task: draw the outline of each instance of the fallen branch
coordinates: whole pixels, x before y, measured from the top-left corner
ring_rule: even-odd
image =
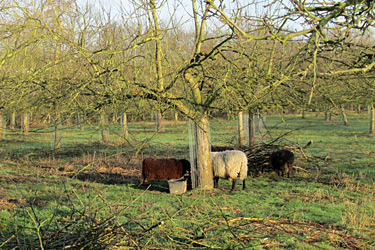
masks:
[[[205,229],[204,232],[207,232],[223,224],[236,222],[237,221],[245,221],[258,222],[262,222],[277,223],[277,221],[268,219],[258,218],[247,218],[239,217],[241,218],[237,218],[227,221],[223,221],[217,224]]]

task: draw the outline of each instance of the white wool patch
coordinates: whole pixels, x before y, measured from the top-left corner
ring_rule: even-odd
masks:
[[[218,177],[225,179],[237,179],[242,180],[246,179],[247,175],[247,159],[246,154],[241,151],[235,150],[229,150],[231,151],[215,152],[210,153],[211,157],[211,161],[213,170],[213,176]]]

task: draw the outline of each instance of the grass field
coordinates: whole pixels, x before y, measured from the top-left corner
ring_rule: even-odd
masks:
[[[160,157],[189,158],[189,144],[188,127],[185,122],[166,122],[164,126],[165,132],[155,133],[153,122],[131,123],[129,128],[130,136],[127,140],[121,137],[121,128],[117,125],[110,126],[110,142],[105,145],[99,143],[99,132],[95,126],[86,126],[82,133],[78,127],[64,128],[62,148],[59,152],[52,152],[51,147],[53,134],[46,128],[32,127],[28,136],[16,131],[6,131],[5,139],[0,142],[0,249],[271,249],[375,249],[375,138],[368,136],[369,121],[366,114],[349,114],[349,126],[344,126],[338,118],[330,122],[324,122],[323,118],[310,113],[305,120],[295,116],[271,116],[266,118],[266,126],[270,132],[257,133],[257,141],[268,142],[281,136],[280,145],[290,146],[295,150],[297,168],[290,179],[279,177],[274,173],[265,173],[247,177],[247,190],[242,190],[239,183],[235,192],[230,192],[231,182],[223,180],[218,181],[220,188],[212,191],[194,190],[181,195],[169,194],[166,181],[154,181],[148,189],[139,185],[141,161],[146,157]],[[212,120],[211,125],[211,142],[215,145],[230,145],[237,143],[237,126],[234,120]],[[312,144],[302,151],[298,149],[311,140]]]

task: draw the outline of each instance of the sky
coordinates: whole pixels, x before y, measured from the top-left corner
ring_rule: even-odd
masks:
[[[190,0],[158,0],[157,3],[163,2],[162,11],[158,11],[160,19],[169,20],[171,13],[173,13],[175,8],[176,10],[175,19],[180,20],[183,22],[189,19],[189,15],[192,11],[192,5]],[[85,3],[94,4],[98,9],[102,9],[112,14],[111,15],[114,19],[121,18],[122,10],[125,10],[129,12],[131,4],[128,3],[132,0],[77,0],[79,4],[84,5]],[[230,0],[224,0],[225,6],[225,11],[229,12],[233,9],[236,9],[236,1]],[[262,15],[261,11],[265,9],[259,6],[255,8],[253,4],[252,7],[247,10],[257,14]],[[218,0],[213,2],[217,5],[220,4]],[[240,0],[239,3],[246,3],[247,1]],[[266,3],[272,0],[264,0],[263,3]],[[143,0],[133,0],[135,2],[139,2]]]
[[[190,16],[192,5],[190,0],[157,0],[157,4],[163,2],[162,11],[158,11],[159,17],[161,21],[164,20],[169,21],[171,13],[176,9],[176,12],[174,18],[179,23],[184,25],[184,27],[192,28],[194,25]],[[131,13],[130,6],[134,6],[129,2],[140,2],[146,0],[77,0],[79,4],[84,5],[85,3],[94,4],[99,9],[101,9],[108,13],[111,13],[112,20],[121,20],[124,10],[128,13]],[[282,5],[290,1],[286,1],[278,2],[274,0],[251,1],[247,0],[240,0],[239,3],[244,6],[248,3],[252,4],[246,8],[247,15],[262,17],[266,15],[269,17],[275,14],[282,14]],[[231,0],[223,0],[225,7],[225,12],[230,13],[237,9],[237,1]],[[292,27],[296,30],[299,29],[295,22],[290,21],[287,27]],[[274,4],[272,8],[270,7],[266,8],[263,6],[270,3]],[[219,6],[220,0],[215,0],[214,3]],[[219,24],[218,19],[215,20],[216,24]],[[202,1],[197,0],[198,3]]]

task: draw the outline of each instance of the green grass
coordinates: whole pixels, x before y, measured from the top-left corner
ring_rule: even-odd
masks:
[[[350,114],[348,127],[343,125],[339,119],[325,123],[322,118],[310,114],[305,120],[295,116],[267,116],[266,124],[271,132],[264,137],[257,133],[258,140],[270,141],[286,133],[280,144],[293,147],[304,146],[310,139],[315,142],[303,152],[296,150],[296,165],[306,170],[298,170],[288,179],[269,173],[248,177],[246,190],[242,190],[239,183],[235,192],[229,192],[232,183],[223,179],[219,181],[220,188],[211,191],[193,190],[181,195],[168,194],[168,184],[164,181],[153,181],[148,190],[139,185],[141,159],[147,156],[188,158],[189,139],[187,123],[166,122],[163,133],[156,133],[152,123],[132,123],[129,128],[130,136],[126,141],[121,135],[121,128],[117,125],[110,126],[110,141],[107,145],[99,144],[99,132],[95,126],[86,126],[82,133],[78,127],[64,128],[61,152],[52,152],[51,147],[52,130],[43,128],[32,128],[30,134],[26,136],[17,131],[8,132],[0,145],[0,249],[42,249],[61,249],[68,246],[74,249],[187,249],[195,248],[232,249],[375,249],[375,164],[373,160],[375,152],[374,138],[368,136],[368,120],[365,114]],[[236,121],[212,120],[211,125],[211,142],[215,145],[230,145],[237,142],[237,133]]]

